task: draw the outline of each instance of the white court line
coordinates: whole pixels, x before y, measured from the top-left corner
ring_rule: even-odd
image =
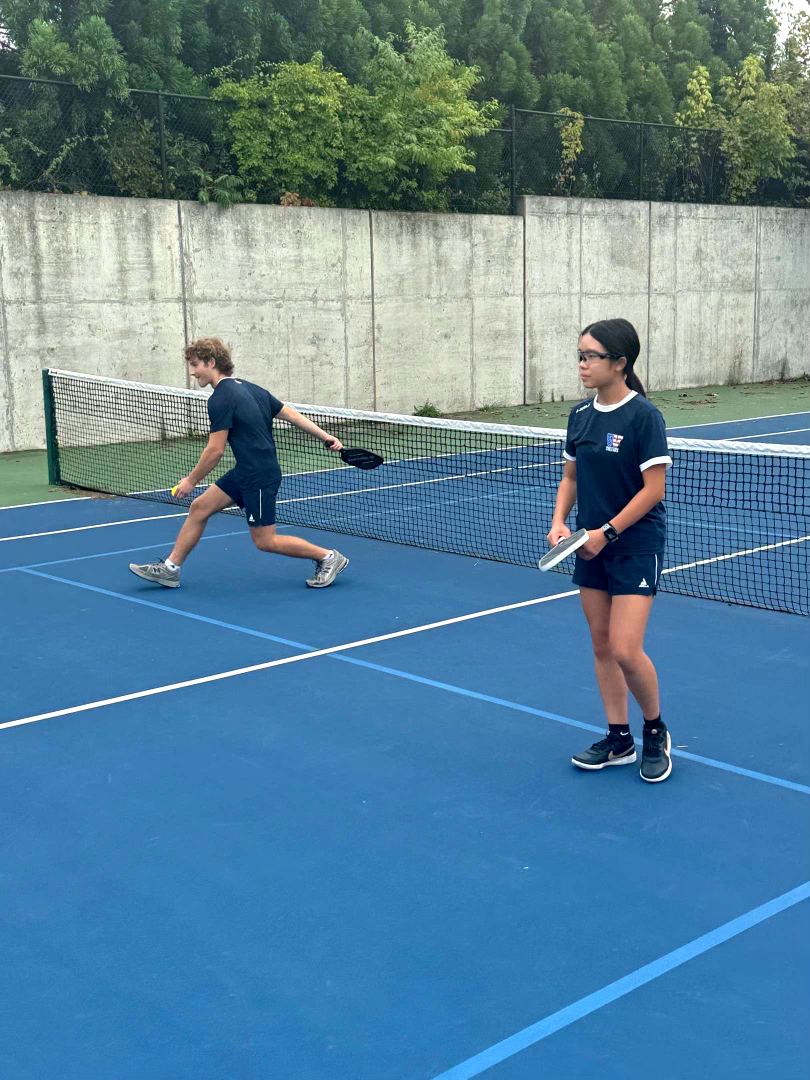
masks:
[[[537,605],[578,594],[578,588],[559,593],[468,614],[323,649],[301,653],[259,664],[223,672],[97,701],[0,723],[0,730],[31,724],[43,720],[80,713],[115,704],[157,695],[175,690],[209,683],[246,674],[345,651],[483,617],[489,615]],[[784,547],[810,540],[810,535],[783,542],[745,550],[664,569],[661,574],[667,574],[714,562],[719,562],[775,548]],[[174,609],[166,609],[175,614],[185,614]]]
[[[759,438],[768,438],[772,436],[793,433],[798,433],[810,431],[810,427],[803,427],[805,428],[791,429],[774,432],[770,431],[759,434],[749,433],[743,436],[738,436],[723,440],[728,442],[735,441],[748,441]]]
[[[70,503],[76,501],[90,501],[94,496],[82,497],[79,496],[75,497],[68,497],[57,499],[34,502],[22,504],[16,504],[0,507],[0,511],[14,509],[25,509],[30,506],[38,506],[55,504]]]
[[[0,542],[4,542],[76,532],[134,523],[187,516],[187,510],[182,513],[176,513],[130,519],[63,529],[6,537],[0,537]]]
[[[322,500],[393,489],[408,488],[459,480],[463,481],[473,477],[484,475],[490,475],[495,472],[505,472],[513,470],[505,468],[498,470],[490,470],[478,473],[439,477],[426,480],[407,482],[343,491],[278,500],[278,505]]]
[[[770,544],[704,559],[662,570],[662,574],[666,574],[716,562],[720,562],[765,551],[794,545],[810,540],[810,535],[805,536]]]
[[[323,649],[301,653],[259,664],[223,672],[67,708],[0,723],[0,730],[30,724],[44,720],[83,712],[115,704],[221,680],[357,648],[479,618],[489,615],[540,604],[577,594],[579,590],[575,589],[561,593],[545,596],[468,614]]]
[[[783,418],[784,417],[810,415],[810,410],[800,410],[802,411],[782,414],[774,414],[745,418],[738,420],[716,421],[709,421],[697,424],[692,424],[674,425],[666,430],[681,430],[695,427],[716,426],[731,424],[753,423],[759,420]]]

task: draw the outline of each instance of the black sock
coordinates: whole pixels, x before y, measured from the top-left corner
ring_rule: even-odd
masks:
[[[644,718],[644,728],[648,730],[656,729],[657,730],[666,730],[666,726],[659,715],[657,718],[650,720]]]
[[[609,732],[623,742],[631,741],[630,731],[628,724],[609,724]]]

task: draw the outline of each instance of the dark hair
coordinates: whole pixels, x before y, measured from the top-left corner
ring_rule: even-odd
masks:
[[[595,322],[586,327],[580,336],[588,334],[600,342],[613,359],[625,358],[624,378],[628,388],[646,397],[646,393],[643,385],[633,369],[640,352],[640,342],[637,332],[630,322],[621,318]]]
[[[185,348],[185,358],[188,363],[194,357],[204,363],[213,362],[217,371],[226,376],[230,376],[234,369],[230,351],[226,345],[218,338],[202,338],[193,342]]]

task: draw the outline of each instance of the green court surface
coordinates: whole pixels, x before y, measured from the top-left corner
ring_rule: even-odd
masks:
[[[68,489],[48,485],[47,463],[45,450],[34,450],[0,454],[0,507],[26,504],[70,498],[75,498],[77,493]]]
[[[804,377],[790,381],[743,384],[736,386],[712,386],[681,390],[652,391],[648,396],[663,413],[667,426],[671,428],[703,424],[714,424],[762,416],[779,415],[810,410],[810,378]],[[509,407],[492,406],[475,412],[454,414],[455,418],[540,427],[564,427],[570,408],[577,402],[571,400]]]
[[[810,410],[810,379],[803,378],[782,383],[745,384],[733,387],[721,386],[654,392],[649,396],[662,411],[669,428],[706,423],[713,424],[759,416],[779,415]],[[48,484],[46,455],[44,450],[0,454],[0,507],[76,497],[78,492]],[[491,407],[472,413],[456,414],[458,418],[526,426],[563,428],[573,400],[524,406]],[[170,487],[179,477],[174,476],[170,461],[175,458],[173,453],[166,461],[166,468],[158,468],[148,487]],[[106,448],[105,456],[111,459],[127,449],[125,444]],[[199,440],[199,450],[204,444],[204,440]],[[153,464],[159,465],[159,461],[153,457]]]

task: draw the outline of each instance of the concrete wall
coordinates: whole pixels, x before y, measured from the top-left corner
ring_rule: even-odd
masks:
[[[232,343],[239,372],[267,386],[283,399],[407,413],[429,400],[446,412],[580,395],[574,355],[578,331],[589,321],[621,314],[636,324],[644,346],[637,370],[653,389],[801,375],[810,367],[810,211],[541,198],[525,198],[520,217],[370,213],[366,211],[240,206],[225,211],[192,203],[0,192],[0,451],[43,446],[40,367],[49,366],[181,386],[187,383],[181,348],[196,336],[217,335]]]
[[[643,345],[636,371],[652,390],[799,376],[810,371],[810,211],[767,208],[529,198],[525,199],[526,249],[527,401],[576,397],[580,392],[573,357],[577,331],[593,320],[621,315],[635,324]]]
[[[179,205],[188,337],[219,336],[233,345],[239,373],[269,388],[282,400],[372,408],[374,397],[371,301],[371,259],[369,214],[363,211],[283,208],[279,206],[237,206],[225,212],[185,201]]]
[[[515,403],[523,400],[523,224],[519,218],[460,215],[430,215],[377,213],[373,215],[374,259],[375,339],[378,407],[386,411],[411,413],[428,400],[444,411],[463,411],[494,403]]]
[[[177,207],[175,203],[2,192],[0,204],[0,451],[44,446],[41,367],[51,366],[134,379],[184,385],[183,345],[184,335],[182,287],[177,236]]]
[[[591,321],[621,315],[636,326],[642,340],[646,338],[648,285],[647,204],[628,202],[609,203],[558,198],[524,199],[526,234],[526,400],[530,402],[584,396],[578,377],[575,349],[580,330]]]

